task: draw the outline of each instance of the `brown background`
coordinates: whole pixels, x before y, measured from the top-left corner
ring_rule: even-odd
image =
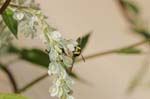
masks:
[[[94,31],[91,38],[89,43],[84,53],[83,52],[84,56],[97,52],[115,48],[127,45],[132,44],[141,40],[141,38],[130,33],[128,29],[128,25],[121,12],[115,0],[36,0],[40,3],[44,13],[49,17],[49,23],[54,26],[58,28],[62,33],[64,37],[69,38],[75,39],[89,31],[93,30]],[[78,99],[150,99],[150,89],[144,86],[141,86],[136,89],[135,92],[130,95],[126,95],[125,91],[128,86],[131,79],[137,72],[141,67],[143,61],[146,55],[118,55],[112,54],[114,55],[109,55],[90,60],[76,64],[74,70],[79,73],[81,77],[89,81],[90,84],[85,84],[80,82],[76,82],[74,86],[74,96]],[[13,72],[18,82],[20,87],[29,82],[33,79],[47,71],[46,69],[38,68],[32,64],[25,62],[20,60],[19,62],[15,62],[9,67]],[[33,99],[56,99],[50,97],[48,92],[49,86],[50,88],[52,78],[49,77],[31,88],[27,91],[22,94],[29,97]],[[14,41],[20,46],[25,46],[30,48],[35,47],[39,47],[43,49],[44,46],[37,36],[33,41],[28,38],[23,38],[23,35],[20,35],[19,41]],[[150,21],[150,11],[149,13],[150,5],[150,0],[135,0],[140,6],[142,10],[142,16],[147,25]],[[0,72],[0,92],[11,92],[9,81],[4,73]],[[144,78],[145,82],[150,80],[148,74]],[[2,60],[6,61],[6,58]]]

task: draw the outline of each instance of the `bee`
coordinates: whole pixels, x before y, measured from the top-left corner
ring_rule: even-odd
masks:
[[[78,45],[74,47],[74,51],[72,52],[70,52],[69,48],[68,51],[68,55],[73,58],[73,61],[75,61],[76,57],[80,56],[80,54],[82,58],[85,63],[85,60],[82,54],[82,49],[79,43]],[[45,52],[49,53],[50,51],[51,50],[45,49]],[[77,42],[80,42],[81,39],[79,38],[78,37]],[[61,49],[64,54],[65,52],[65,54],[67,53],[63,50],[65,49]]]
[[[74,51],[73,52],[73,56],[76,57],[81,55],[81,47],[80,46],[76,46]]]
[[[80,45],[80,44],[76,46],[75,45],[75,50],[71,53],[73,53],[73,57],[71,58],[73,58],[73,62],[71,67],[69,69],[70,73],[72,71],[73,65],[75,61],[76,57],[80,56],[80,54],[82,58],[85,63],[85,59],[82,54],[82,49]],[[77,42],[80,41],[80,37],[79,39],[78,37]]]
[[[74,51],[73,52],[73,56],[74,58],[81,55],[82,58],[85,63],[85,60],[82,54],[82,49],[80,45],[80,44],[76,46]],[[81,39],[79,38],[78,37],[77,42],[80,42]]]

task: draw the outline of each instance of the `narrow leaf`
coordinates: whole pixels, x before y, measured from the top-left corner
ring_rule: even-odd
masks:
[[[49,62],[49,58],[48,54],[43,51],[39,49],[27,49],[23,48],[21,49],[20,47],[20,49],[14,46],[10,46],[8,50],[9,53],[13,53],[19,55],[21,59],[22,59],[29,62],[39,65],[43,67],[48,68],[48,65],[50,61]]]
[[[139,8],[138,7],[135,3],[131,2],[131,0],[122,0],[126,7],[131,11],[136,14],[139,14],[140,12]]]
[[[145,39],[149,39],[150,37],[150,31],[147,31],[149,30],[144,28],[138,27],[133,27],[131,28],[134,33],[135,31],[135,33],[140,35],[141,36],[147,38]]]
[[[127,94],[131,94],[141,83],[145,74],[147,73],[148,64],[149,60],[146,60],[144,63],[144,64],[134,77],[130,80],[132,81],[130,82],[128,87],[126,91],[127,91]]]
[[[7,8],[2,14],[2,17],[5,23],[14,36],[17,38],[18,27],[18,23],[13,17],[14,12],[10,9]]]
[[[138,54],[142,52],[140,49],[134,48],[129,48],[125,49],[122,49],[114,52],[121,54]]]
[[[0,99],[31,99],[23,96],[22,96],[14,94],[5,94],[7,93],[4,94],[0,93]]]
[[[49,56],[44,52],[38,49],[33,49],[29,50],[25,49],[21,51],[21,58],[25,60],[35,64],[40,65],[47,68],[50,61],[49,60]]]
[[[91,35],[91,32],[89,32],[89,33],[82,37],[77,40],[77,41],[79,44],[82,50],[85,48],[88,42]]]

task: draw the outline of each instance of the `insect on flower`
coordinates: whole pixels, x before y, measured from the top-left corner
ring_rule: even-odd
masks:
[[[75,48],[75,50],[73,52],[73,56],[76,57],[81,55],[82,58],[85,63],[85,59],[83,55],[82,56],[82,51],[81,44],[79,43]],[[77,40],[78,43],[79,41],[80,43],[81,39],[80,36]]]

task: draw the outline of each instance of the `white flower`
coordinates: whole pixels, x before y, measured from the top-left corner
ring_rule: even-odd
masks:
[[[59,41],[61,38],[62,37],[59,31],[52,31],[54,32],[50,32],[51,37],[56,41]]]
[[[60,87],[58,93],[57,97],[58,95],[59,99],[63,94],[64,92],[62,87]]]
[[[67,44],[72,44],[73,46],[77,46],[78,44],[78,42],[73,40],[69,40]]]
[[[67,47],[69,50],[73,52],[75,50],[75,46],[72,44],[68,44]]]
[[[16,11],[13,16],[14,19],[19,21],[23,19],[24,17],[24,13],[20,11]]]
[[[66,84],[72,86],[74,83],[74,81],[69,77],[67,78],[66,79]]]
[[[61,84],[61,80],[58,76],[55,81],[52,83],[55,84],[56,86],[60,86]]]
[[[50,61],[55,61],[59,60],[59,56],[58,52],[54,49],[51,48],[49,55]]]
[[[64,90],[68,93],[71,91],[72,91],[72,86],[74,82],[73,81],[71,78],[67,77],[65,80],[65,85],[63,85]]]
[[[59,53],[63,53],[62,52],[61,48],[57,47],[59,46],[57,45],[54,46],[55,50]]]
[[[29,21],[29,26],[32,28],[34,28],[35,24],[38,22],[38,18],[36,16],[32,16]]]
[[[74,97],[69,95],[68,95],[66,99],[74,99]]]
[[[73,62],[72,58],[67,56],[62,55],[64,56],[62,56],[63,62],[65,65],[65,66],[69,67],[72,66]]]
[[[51,62],[49,65],[49,69],[48,73],[49,75],[53,74],[57,74],[59,71],[59,64],[55,62]]]
[[[19,22],[19,26],[18,29],[19,33],[24,33],[26,37],[32,36],[31,37],[33,38],[35,36],[36,28],[32,26],[29,25],[29,21],[31,20],[21,20],[23,21]]]
[[[51,75],[52,75],[52,74],[51,70],[48,70],[48,74]]]
[[[65,96],[66,98],[65,99],[68,97],[69,99],[73,99],[70,97],[69,97],[68,93],[71,92],[71,87],[73,83],[72,79],[67,76],[65,78],[61,78],[59,73],[56,79],[53,83],[54,84],[51,89],[50,92],[51,92],[51,96],[64,97],[62,96],[67,95]]]
[[[60,67],[59,76],[61,79],[64,79],[68,76],[66,70],[63,69],[63,67]]]
[[[59,92],[59,88],[56,86],[52,86],[49,91],[50,92],[52,97],[56,96]]]

